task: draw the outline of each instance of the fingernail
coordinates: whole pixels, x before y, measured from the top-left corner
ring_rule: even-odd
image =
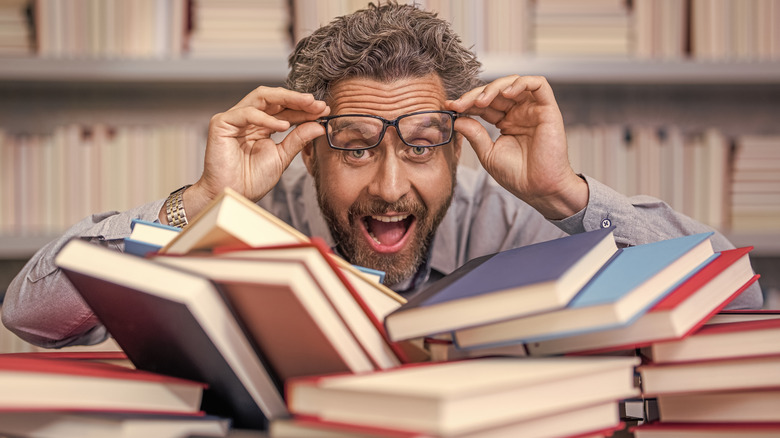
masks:
[[[506,94],[510,93],[513,88],[513,86],[511,85],[509,86],[503,90],[503,93]]]

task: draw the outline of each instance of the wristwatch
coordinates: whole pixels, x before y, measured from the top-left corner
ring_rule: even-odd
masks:
[[[183,203],[183,192],[192,184],[188,184],[176,190],[169,195],[165,202],[167,220],[169,225],[180,228],[184,228],[188,223],[186,214]]]

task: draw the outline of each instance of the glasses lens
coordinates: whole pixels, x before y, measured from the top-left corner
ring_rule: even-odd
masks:
[[[402,117],[398,122],[399,133],[404,142],[411,146],[426,147],[445,144],[451,140],[453,129],[453,121],[452,116],[448,113],[436,112],[418,114]]]
[[[328,122],[328,134],[331,145],[338,148],[347,149],[363,149],[375,146],[379,141],[383,127],[382,121],[376,118],[360,116],[346,116],[330,119]]]

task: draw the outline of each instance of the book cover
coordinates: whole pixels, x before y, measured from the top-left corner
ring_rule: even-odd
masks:
[[[724,251],[705,266],[685,279],[648,311],[631,324],[617,328],[528,343],[527,347],[530,355],[548,355],[568,353],[589,354],[614,350],[634,349],[644,347],[653,342],[676,339],[687,336],[707,321],[758,279],[753,273],[748,254],[752,247],[747,247]]]
[[[651,307],[669,293],[678,282],[710,261],[714,254],[710,240],[711,232],[681,237],[624,248],[597,273],[565,307],[508,320],[454,331],[454,338],[459,347],[465,348],[514,343],[539,341],[627,326],[631,324]]]
[[[55,261],[135,366],[139,369],[204,382],[209,385],[203,396],[203,410],[212,414],[232,418],[238,428],[265,428],[266,420],[287,414],[279,383],[267,370],[265,364],[253,348],[214,284],[204,277],[143,258],[121,253],[75,238],[67,243],[58,255]]]
[[[405,304],[385,318],[385,325],[392,341],[425,336],[502,320],[542,311],[564,307],[618,249],[613,236],[614,228],[605,228],[539,243],[473,259],[447,276],[415,295]]]

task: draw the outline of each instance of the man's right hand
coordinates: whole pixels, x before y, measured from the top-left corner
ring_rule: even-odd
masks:
[[[305,94],[282,88],[272,88],[261,86],[254,90],[226,112],[216,114],[210,121],[203,174],[197,182],[184,192],[184,205],[188,216],[192,218],[226,187],[230,187],[253,201],[261,199],[275,186],[297,153],[310,141],[325,134],[324,128],[318,123],[309,123],[329,114],[330,109],[324,101],[317,100],[310,94]],[[287,131],[292,125],[297,125],[278,145],[270,136],[275,133]]]

